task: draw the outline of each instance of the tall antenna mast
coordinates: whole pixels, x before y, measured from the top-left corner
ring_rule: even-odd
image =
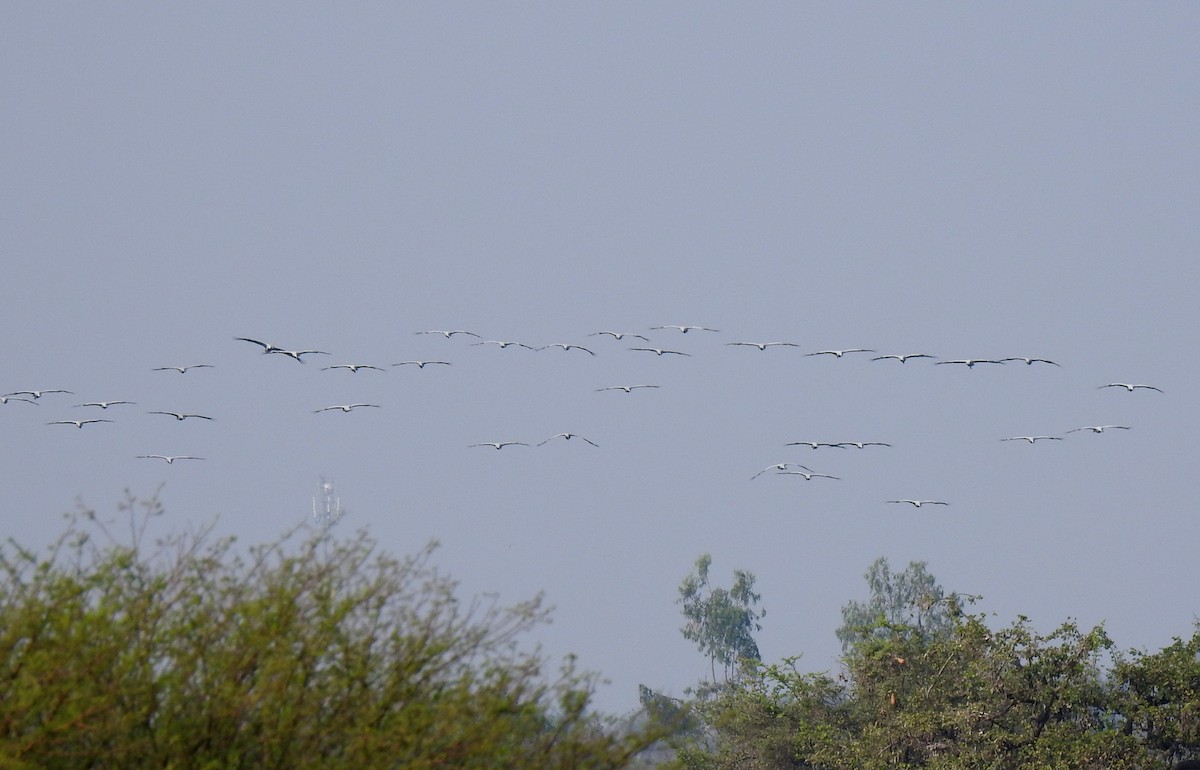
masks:
[[[345,511],[342,507],[333,482],[322,477],[317,495],[313,497],[313,519],[321,527],[326,530],[333,526],[343,515]]]

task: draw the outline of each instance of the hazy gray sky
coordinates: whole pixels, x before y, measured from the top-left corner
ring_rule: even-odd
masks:
[[[510,603],[544,590],[558,611],[539,641],[612,679],[597,702],[613,712],[634,707],[638,682],[679,695],[708,665],[681,635],[675,588],[701,552],[713,553],[715,582],[727,584],[734,567],[754,571],[767,613],[759,644],[768,660],[802,653],[809,669],[835,667],[841,604],[865,596],[864,569],[881,554],[898,568],[921,559],[948,589],[979,594],[1001,624],[1024,612],[1045,630],[1068,618],[1106,625],[1119,646],[1161,646],[1193,629],[1197,503],[1198,152],[1200,7],[1190,4],[301,3],[19,3],[0,11],[0,251],[4,258],[2,391],[65,388],[75,393],[0,405],[6,533],[30,544],[49,541],[76,500],[109,512],[127,489],[146,496],[161,485],[170,530],[211,522],[254,543],[304,520],[322,475],[336,481],[350,517],[398,554],[441,540],[440,562],[469,592],[497,591]],[[957,358],[1041,356],[1062,364],[965,367],[804,354],[847,346]],[[536,345],[574,342],[595,351],[504,349],[414,332],[449,327]],[[637,332],[691,357],[630,352],[631,342],[587,335],[603,329]],[[1096,424],[1133,428],[1032,443],[999,440]],[[331,351],[302,365],[232,338]],[[751,475],[782,461],[800,462],[840,480]],[[591,439],[493,451],[474,442],[538,442],[565,430]],[[861,450],[784,447],[803,440],[891,442]],[[885,500],[934,497],[952,504],[919,510]],[[192,454],[205,461],[167,465],[140,454]],[[383,408],[313,414],[319,407],[360,401]],[[73,406],[92,399],[137,401],[103,411]],[[216,419],[178,421],[150,410],[196,411]],[[702,324],[720,332],[649,331],[665,324]],[[453,366],[390,367],[412,358],[443,358]],[[114,421],[75,428],[46,422],[100,416]],[[724,344],[741,341],[797,342],[764,351]],[[1164,392],[1099,387],[1116,381],[1156,384]],[[388,371],[321,370],[337,363],[372,363]],[[662,387],[624,393],[596,388],[643,383]],[[153,367],[211,363],[182,375]]]

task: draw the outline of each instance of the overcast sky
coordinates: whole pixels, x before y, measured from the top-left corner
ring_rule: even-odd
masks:
[[[348,513],[339,528],[364,528],[400,555],[440,540],[437,563],[461,579],[464,593],[496,591],[509,603],[545,590],[556,620],[534,640],[611,679],[596,701],[610,712],[634,708],[639,683],[676,695],[708,673],[707,661],[681,636],[676,587],[701,553],[713,554],[713,581],[727,586],[736,567],[755,573],[767,613],[759,640],[766,660],[799,654],[810,671],[836,667],[841,605],[867,596],[863,573],[874,559],[922,560],[947,589],[979,594],[999,625],[1025,613],[1044,631],[1069,618],[1105,625],[1119,646],[1157,648],[1191,632],[1196,614],[1198,327],[1200,6],[1193,4],[211,3],[9,3],[0,14],[0,251],[3,255],[1,392],[63,388],[74,392],[0,405],[5,533],[31,545],[49,541],[78,502],[110,514],[126,490],[145,497],[162,485],[165,531],[211,523],[252,543],[272,538],[307,517],[321,477],[334,480]],[[935,360],[1037,356],[1062,364],[939,365]],[[835,479],[753,474],[777,462],[798,462]],[[484,340],[580,344],[595,352],[475,345]],[[332,355],[268,356],[238,336]],[[807,449],[795,441],[883,441],[892,447]],[[946,500],[935,508],[886,503],[903,497]],[[912,351],[940,357],[900,362],[872,357]],[[600,330],[639,332],[651,341],[590,336]],[[853,347],[877,350],[837,358],[806,353]],[[102,410],[75,404],[116,398],[137,402]],[[96,417],[113,420],[77,428],[47,422]],[[159,410],[204,413],[211,421],[147,414]],[[321,369],[346,362],[377,365],[386,371]],[[452,366],[390,366],[411,359],[447,360]],[[710,326],[718,332],[650,329],[670,324]],[[1160,391],[1100,387],[1115,382],[1154,384]],[[168,465],[140,454],[201,456]],[[481,337],[415,334],[458,327]],[[1024,435],[1066,436],[1062,441],[1000,441]],[[354,401],[381,407],[313,413]],[[183,375],[155,367],[208,363]],[[759,351],[740,342],[795,342]],[[499,451],[471,443],[525,441]],[[1128,430],[1066,431],[1108,423]],[[657,384],[627,393],[599,387]],[[638,345],[690,353],[657,356]]]

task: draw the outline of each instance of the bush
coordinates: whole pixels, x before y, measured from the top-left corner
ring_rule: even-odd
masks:
[[[433,544],[406,559],[389,556],[364,532],[343,540],[326,533],[293,533],[240,554],[232,539],[214,539],[209,528],[145,544],[147,524],[163,511],[155,498],[139,506],[125,502],[132,533],[124,544],[89,511],[77,517],[44,557],[11,541],[0,552],[0,768],[374,768],[621,768],[656,737],[646,733],[618,735],[601,727],[587,711],[594,679],[575,672],[571,660],[548,682],[543,657],[519,649],[518,638],[548,619],[541,597],[506,608],[492,600],[456,598],[456,583],[432,566]]]

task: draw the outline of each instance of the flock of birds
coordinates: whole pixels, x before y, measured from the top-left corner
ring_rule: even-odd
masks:
[[[947,359],[923,352],[879,354],[877,350],[865,348],[813,350],[803,356],[841,359],[848,356],[861,356],[875,362],[895,361],[901,364],[924,359],[937,366],[962,366],[971,369],[983,364],[1000,366],[1012,363],[1060,367],[1059,363],[1046,358],[1023,356]],[[471,340],[470,345],[534,351],[553,349],[595,357],[596,351],[584,345],[560,342],[537,346],[513,340],[485,339],[475,332],[463,329],[437,329],[415,332],[419,335],[436,335],[448,340],[459,336]],[[691,352],[654,346],[650,337],[637,332],[602,330],[588,335],[592,337],[609,337],[618,342],[637,340],[644,344],[629,343],[628,351],[663,356],[692,356]],[[255,345],[264,356],[282,356],[305,365],[307,357],[330,356],[330,352],[309,348],[286,348],[249,337],[233,337],[234,341]],[[599,443],[573,432],[559,432],[536,443],[514,440],[482,441],[469,444],[468,448],[490,448],[498,451],[511,447],[543,446],[557,440],[579,442],[599,449]],[[817,479],[839,480],[839,476],[818,472],[803,464],[787,461],[772,464],[751,475],[751,481],[767,474],[802,478],[805,482]],[[1041,441],[1062,441],[1070,434],[1080,432],[1099,434],[1112,430],[1130,431],[1129,425],[1100,424],[1081,426],[1067,431],[1062,435],[1026,435],[1003,437],[1001,441],[1022,441],[1032,444]],[[893,446],[885,441],[831,441],[804,440],[787,442],[785,446],[840,450]],[[20,390],[0,395],[0,405],[19,403],[39,405],[46,396],[57,394],[72,395],[71,391],[60,389]],[[726,346],[752,348],[764,353],[770,348],[800,348],[799,343],[784,341],[731,341]],[[326,371],[343,370],[357,375],[361,372],[387,372],[387,367],[369,363],[336,363],[320,368]],[[116,413],[118,407],[133,407],[135,403],[129,400],[94,400],[75,404],[74,408],[84,408]],[[720,331],[710,327],[690,325],[653,326],[646,330],[685,335],[697,333],[714,334]],[[349,402],[316,408],[312,413],[337,412],[348,413],[360,409],[380,409],[381,403]],[[177,461],[201,461],[206,458],[194,455],[145,453],[135,457],[172,465]],[[191,412],[156,409],[146,413],[170,417],[179,422],[190,420],[213,421],[215,417]],[[87,426],[115,422],[107,417],[50,420],[47,425],[66,425],[81,429]],[[1138,390],[1162,392],[1156,385],[1131,382],[1113,382],[1096,386],[1100,389],[1117,389],[1132,393]],[[948,501],[936,499],[899,498],[885,501],[890,504],[909,505],[915,508],[950,505]],[[597,392],[618,391],[629,394],[636,390],[661,388],[658,383],[608,385],[593,389]],[[451,366],[452,362],[440,359],[407,359],[389,365],[395,367]],[[210,363],[194,363],[186,365],[154,367],[154,371],[185,373],[199,369],[214,368]]]

